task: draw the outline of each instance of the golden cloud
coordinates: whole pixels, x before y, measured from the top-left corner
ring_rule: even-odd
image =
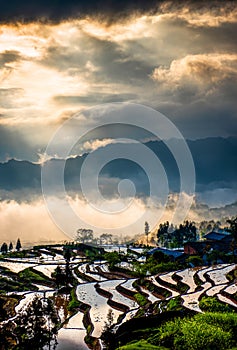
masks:
[[[216,84],[224,79],[237,74],[237,54],[218,54],[208,54],[188,55],[181,59],[172,61],[169,67],[161,66],[154,70],[152,76],[153,80],[157,82],[169,85],[171,88],[180,85],[184,84],[186,82],[194,83],[200,85],[211,85]]]

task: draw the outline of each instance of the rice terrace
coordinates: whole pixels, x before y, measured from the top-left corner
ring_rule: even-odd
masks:
[[[93,245],[81,243],[68,242],[58,245],[36,246],[32,249],[4,252],[0,260],[1,286],[0,294],[1,310],[1,349],[29,349],[29,345],[39,349],[138,349],[202,349],[204,345],[209,349],[231,349],[236,344],[237,306],[237,269],[232,256],[227,254],[220,263],[220,258],[212,256],[208,265],[202,266],[200,257],[179,254],[181,258],[174,260],[166,255],[166,248],[160,249],[139,245]],[[189,332],[194,332],[191,338]]]

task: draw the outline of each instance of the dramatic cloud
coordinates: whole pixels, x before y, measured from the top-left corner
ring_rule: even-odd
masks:
[[[203,54],[199,55],[189,55],[179,60],[172,61],[169,68],[161,67],[155,69],[153,73],[153,77],[157,82],[173,86],[175,90],[178,86],[189,85],[200,86],[200,89],[210,91],[213,87],[213,91],[220,83],[220,82],[226,79],[236,79],[237,73],[237,55],[231,54]]]
[[[135,2],[132,0],[120,0],[119,2],[115,0],[109,0],[105,2],[104,0],[90,0],[89,2],[81,0],[75,2],[74,0],[60,1],[50,3],[44,0],[37,0],[32,3],[28,0],[20,4],[17,0],[13,0],[10,6],[7,2],[1,5],[1,14],[0,18],[3,22],[22,19],[29,21],[35,20],[41,18],[46,20],[49,19],[53,21],[57,21],[62,20],[68,17],[78,17],[88,15],[100,15],[113,16],[114,18],[128,15],[132,11],[149,11],[154,9],[158,5],[160,1],[154,0],[150,0],[149,2],[145,2],[142,0],[138,0]]]
[[[105,19],[110,23],[112,21],[129,17],[134,13],[137,14],[145,13],[149,14],[157,12],[161,14],[168,14],[168,16],[175,16],[189,22],[190,24],[198,26],[208,25],[211,26],[217,26],[224,22],[231,22],[235,21],[235,8],[232,1],[226,1],[224,5],[222,1],[215,1],[208,3],[205,1],[182,1],[182,3],[159,0],[148,0],[150,1],[139,0],[135,1],[131,0],[120,0],[119,2],[115,0],[107,0],[106,2],[102,0],[91,0],[89,3],[82,0],[76,2],[72,0],[52,2],[52,3],[42,0],[37,0],[32,3],[28,1],[20,4],[17,0],[13,0],[10,4],[8,3],[1,4],[0,20],[3,22],[14,21],[23,19],[29,22],[40,19],[45,21],[49,20],[57,22],[68,18],[83,17],[88,15],[96,17],[101,17]]]
[[[129,12],[130,17],[121,19],[108,23],[105,18],[90,16],[49,23],[32,22],[28,24],[14,24],[1,25],[0,58],[1,94],[0,124],[11,129],[14,125],[30,145],[35,137],[41,150],[59,123],[81,110],[99,103],[129,101],[147,104],[166,114],[179,126],[186,137],[210,136],[213,129],[204,132],[202,116],[199,124],[196,115],[201,98],[203,107],[201,113],[206,119],[206,123],[216,125],[212,136],[237,134],[232,120],[235,113],[236,46],[235,41],[236,24],[234,20],[236,9],[235,5],[217,3],[209,8],[189,3],[179,7],[163,2],[151,12]],[[228,119],[229,124],[216,124],[217,106],[218,111]],[[196,129],[191,130],[193,121]],[[32,132],[25,132],[29,127]],[[34,161],[37,155],[34,151]]]
[[[227,116],[233,113],[233,91],[236,71],[235,50],[235,41],[236,23],[232,20],[236,9],[231,6],[217,6],[212,9],[195,7],[195,12],[190,11],[194,5],[177,8],[163,3],[158,13],[140,15],[135,13],[128,19],[108,24],[105,20],[90,17],[65,21],[57,24],[47,24],[35,23],[1,26],[0,57],[0,72],[2,84],[1,125],[16,125],[21,129],[23,125],[50,125],[62,120],[62,116],[70,117],[75,112],[96,104],[121,101],[130,101],[148,104],[166,113],[178,123],[188,115],[195,115],[196,108],[191,106],[187,112],[187,101],[193,104],[200,100],[199,93],[206,83],[203,95],[206,90],[211,91],[211,96],[203,96],[208,99],[209,106],[215,106],[221,95],[225,95],[225,102],[222,107]],[[201,25],[192,25],[190,17],[195,18],[191,13],[196,13],[200,18]],[[169,92],[179,85],[175,95],[171,96]],[[203,129],[201,122],[199,128],[195,128],[197,138],[199,129]],[[188,119],[184,132],[190,129]],[[208,120],[216,114],[208,112]],[[215,24],[210,19],[219,18]],[[35,129],[35,134],[39,136],[39,129]],[[155,87],[159,80],[159,90]],[[40,135],[44,138],[44,131]],[[211,75],[211,80],[206,78]]]
[[[179,129],[186,139],[218,137],[218,141],[214,139],[202,140],[189,144],[195,159],[198,199],[213,205],[221,205],[235,201],[236,187],[236,139],[229,136],[237,136],[236,103],[237,56],[236,51],[237,7],[234,1],[185,1],[179,2],[131,0],[85,1],[66,1],[48,2],[41,0],[21,2],[15,0],[0,4],[0,143],[1,181],[0,187],[2,200],[33,201],[36,209],[42,205],[37,202],[40,190],[40,167],[53,156],[46,153],[47,144],[59,126],[80,111],[79,128],[75,128],[73,136],[80,136],[84,126],[95,127],[97,117],[90,111],[90,107],[115,102],[133,102],[152,107],[166,115]],[[132,134],[130,127],[96,129],[80,140],[69,155],[76,175],[72,178],[66,173],[67,184],[72,192],[78,181],[78,169],[83,159],[75,156],[101,148],[113,147],[115,137],[126,138]],[[127,165],[109,165],[104,171],[100,185],[105,195],[110,196],[116,192],[112,189],[127,170]],[[133,181],[136,177],[139,194],[143,192],[143,175],[130,167]],[[132,135],[135,140],[153,140],[153,135],[136,130]],[[167,172],[174,173],[169,157],[164,162]],[[10,158],[30,161],[22,164],[23,171],[15,161],[7,162]],[[1,211],[11,212],[5,201]],[[12,213],[20,209],[11,201]],[[37,215],[31,212],[36,221]]]
[[[200,55],[188,55],[181,59],[172,61],[169,67],[160,66],[154,70],[152,77],[157,83],[159,88],[172,92],[173,99],[181,103],[189,104],[201,100],[213,104],[213,101],[219,105],[219,103],[217,96],[222,96],[222,105],[226,103],[226,97],[228,100],[230,109],[235,110],[235,106],[234,95],[236,94],[237,90],[235,86],[233,86],[233,82],[237,80],[237,54],[202,54]],[[225,94],[227,90],[229,94]]]

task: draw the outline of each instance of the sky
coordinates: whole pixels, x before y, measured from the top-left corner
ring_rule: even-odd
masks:
[[[162,113],[177,127],[185,139],[194,140],[210,137],[237,137],[236,104],[237,53],[236,48],[237,16],[237,7],[234,1],[187,2],[145,1],[52,1],[49,6],[45,0],[30,2],[0,2],[0,162],[4,163],[10,159],[25,160],[36,163],[42,163],[45,159],[45,149],[54,132],[76,113],[82,113],[97,105],[118,102],[142,104]],[[91,136],[80,145],[80,153],[94,150],[113,142],[111,136],[105,132]],[[96,125],[94,114],[88,112],[79,122],[79,128],[88,123],[92,127]],[[150,129],[154,126],[147,118],[147,124]],[[18,203],[14,202],[12,208],[16,208]]]

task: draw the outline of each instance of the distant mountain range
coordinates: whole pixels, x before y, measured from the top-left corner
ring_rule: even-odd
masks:
[[[229,188],[237,189],[237,138],[232,137],[226,138],[210,138],[187,141],[192,154],[196,171],[196,188],[198,192],[220,188]],[[1,193],[7,193],[27,189],[34,193],[39,193],[41,186],[41,165],[32,163],[28,161],[20,161],[12,159],[4,163],[0,163],[0,187]],[[118,159],[110,162],[102,169],[101,174],[103,181],[103,187],[105,194],[112,195],[115,189],[106,189],[106,179],[119,179],[128,178],[134,182],[136,186],[138,194],[143,195],[149,194],[149,182],[145,171],[133,162],[123,159]],[[144,144],[148,147],[156,154],[162,163],[166,171],[169,182],[170,191],[179,191],[179,172],[174,158],[165,144],[161,141],[151,141]],[[79,179],[81,166],[87,154],[85,154],[74,158],[70,158],[66,161],[65,174],[65,184],[67,189],[71,191],[80,191]],[[181,141],[174,139],[168,142],[177,145]],[[64,160],[52,159],[48,162],[61,162]],[[113,144],[105,146],[111,148],[111,153],[116,144]]]

